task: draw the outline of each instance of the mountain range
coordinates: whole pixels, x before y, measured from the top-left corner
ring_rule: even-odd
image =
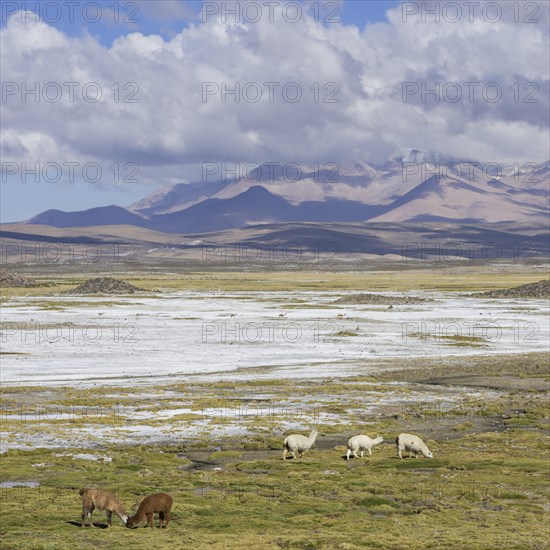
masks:
[[[100,245],[99,250],[118,250],[126,257],[147,261],[218,261],[222,263],[245,250],[261,252],[258,262],[266,262],[266,255],[288,259],[285,251],[298,247],[311,259],[324,260],[338,256],[338,261],[380,258],[391,261],[440,260],[449,257],[468,261],[501,258],[516,262],[550,258],[550,237],[548,229],[550,189],[550,165],[499,168],[490,162],[486,165],[440,158],[436,153],[411,150],[405,156],[374,166],[360,162],[350,165],[276,167],[267,163],[239,178],[178,184],[160,188],[128,207],[111,205],[77,212],[48,210],[26,221],[1,225],[0,237],[6,262],[19,261],[23,251],[45,250],[58,252],[64,261],[71,261],[80,254],[86,256],[89,245]]]
[[[440,222],[470,224],[513,223],[546,226],[548,222],[550,191],[550,163],[522,168],[512,166],[500,169],[492,163],[480,164],[466,161],[444,162],[436,153],[411,150],[405,156],[391,159],[383,165],[375,166],[360,162],[352,165],[337,166],[332,163],[318,169],[314,166],[281,167],[265,164],[242,176],[222,181],[184,183],[161,188],[126,208],[113,205],[75,212],[48,209],[23,223],[63,228],[114,225],[129,225],[167,233],[193,234],[244,228],[255,225],[300,222],[328,223],[337,222],[410,223]]]

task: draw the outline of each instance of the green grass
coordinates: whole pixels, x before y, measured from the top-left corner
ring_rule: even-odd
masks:
[[[283,291],[289,289],[335,291],[343,290],[376,291],[432,290],[474,292],[498,289],[539,281],[544,277],[544,272],[527,266],[523,273],[512,269],[508,273],[504,263],[502,272],[497,272],[490,266],[486,270],[481,266],[463,267],[462,271],[430,270],[408,265],[399,265],[399,269],[385,270],[378,269],[343,272],[329,271],[300,271],[296,272],[276,271],[227,271],[211,272],[190,271],[183,273],[179,270],[177,275],[143,275],[116,273],[112,275],[145,290],[242,291]],[[62,266],[42,266],[44,272],[40,274],[42,287],[0,288],[0,298],[23,296],[34,296],[38,298],[68,290],[98,274],[90,274],[85,271],[68,277],[61,270]],[[139,294],[132,294],[132,299],[139,299]]]
[[[357,376],[347,379],[321,381],[257,380],[251,382],[187,383],[146,388],[155,397],[140,400],[136,388],[95,387],[76,390],[72,388],[10,387],[4,393],[4,412],[23,400],[65,407],[96,407],[107,410],[115,404],[130,402],[142,410],[159,410],[178,405],[175,393],[187,407],[234,406],[246,394],[273,395],[273,402],[318,406],[318,413],[336,415],[345,423],[318,419],[319,441],[301,460],[281,461],[281,442],[285,435],[298,430],[284,428],[287,418],[259,414],[223,422],[246,426],[254,435],[215,439],[208,428],[204,434],[155,445],[106,445],[101,450],[67,449],[10,450],[1,457],[0,481],[37,481],[40,488],[0,489],[2,548],[71,550],[75,548],[183,548],[300,548],[343,549],[356,548],[415,549],[447,547],[461,549],[546,548],[548,496],[548,425],[538,427],[549,412],[544,396],[510,394],[507,400],[466,397],[458,410],[418,409],[437,435],[420,431],[435,457],[397,460],[391,434],[414,430],[420,421],[413,409],[396,421],[392,416],[370,415],[367,424],[351,405],[360,405],[371,390],[378,396],[390,391],[410,392],[410,388],[392,385],[371,376]],[[173,518],[168,530],[126,529],[115,520],[111,530],[79,527],[80,509],[79,488],[90,484],[115,490],[129,511],[134,511],[141,498],[154,492],[169,492],[174,498]],[[80,419],[33,422],[3,418],[6,442],[37,433],[59,436],[92,425],[122,430],[134,421],[107,414],[82,423]],[[381,432],[387,441],[373,450],[373,456],[347,461],[343,458],[348,435]],[[523,411],[519,418],[525,422],[506,431],[495,432],[490,423],[479,433],[471,433],[486,421],[500,418],[507,407]],[[202,419],[202,414],[152,420],[161,429],[175,422],[187,427]],[[111,457],[110,463],[74,459],[69,455],[84,452]],[[477,414],[462,421],[457,411],[474,407]],[[96,524],[105,524],[104,513],[94,513]],[[323,444],[330,437],[334,443]]]
[[[486,549],[491,548],[545,548],[548,530],[544,508],[548,497],[544,443],[538,434],[496,434],[484,451],[492,456],[486,460],[460,439],[440,444],[437,458],[396,460],[393,449],[385,445],[377,447],[369,459],[346,461],[335,450],[310,450],[301,460],[282,462],[279,451],[260,460],[246,459],[240,452],[222,451],[209,455],[223,465],[221,470],[180,470],[181,458],[155,447],[109,448],[112,463],[81,461],[77,464],[66,456],[55,457],[51,450],[11,451],[3,456],[2,479],[40,481],[40,488],[2,489],[2,548],[68,549],[79,548],[207,548],[352,548],[350,541],[361,541],[357,548],[442,548]],[[95,485],[113,489],[131,512],[145,495],[165,490],[174,496],[173,520],[167,530],[127,530],[115,519],[112,530],[80,528],[79,486]],[[504,448],[511,435],[520,443],[528,446],[538,458],[525,458],[523,451]],[[94,512],[96,525],[105,525],[104,513]],[[465,465],[463,470],[452,469],[450,459]],[[472,438],[476,446],[487,442],[484,437]],[[37,463],[48,463],[43,469],[30,466]],[[476,535],[466,541],[463,535],[472,532]]]

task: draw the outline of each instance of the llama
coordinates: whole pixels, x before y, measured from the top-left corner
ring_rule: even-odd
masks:
[[[145,517],[149,527],[153,529],[154,514],[159,513],[159,528],[165,528],[168,526],[170,519],[170,512],[173,502],[172,497],[164,493],[156,493],[144,498],[141,502],[136,513],[128,519],[126,525],[130,528],[136,527]]]
[[[83,488],[78,491],[82,498],[82,527],[85,527],[85,518],[88,517],[90,526],[94,527],[92,520],[92,514],[95,509],[106,511],[108,527],[112,527],[112,516],[113,512],[117,515],[125,526],[128,518],[123,506],[118,497],[108,490],[91,488]]]
[[[290,451],[295,459],[297,452],[301,459],[303,454],[313,446],[318,435],[317,429],[313,429],[308,438],[298,434],[293,434],[286,437],[283,443],[283,460],[286,460],[286,455]]]
[[[346,313],[341,313],[337,315],[337,318],[340,319],[346,319],[347,315]]]
[[[279,319],[285,319],[287,318],[287,314],[285,313],[280,313],[279,315]]]
[[[423,441],[418,436],[403,433],[396,437],[397,454],[401,460],[403,451],[407,451],[410,458],[414,455],[417,460],[420,452],[425,458],[433,458],[433,454],[429,450]]]
[[[369,456],[372,456],[371,448],[383,442],[383,438],[379,435],[374,439],[364,435],[359,435],[352,437],[348,440],[348,447],[346,459],[349,460],[351,453],[353,452],[354,457],[359,458],[357,451],[361,450],[361,459],[364,455],[364,450],[368,450]]]

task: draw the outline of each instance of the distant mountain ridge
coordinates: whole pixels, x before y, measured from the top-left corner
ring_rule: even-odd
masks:
[[[60,210],[52,209],[45,211],[30,219],[28,223],[47,225],[63,228],[72,227],[86,227],[90,226],[118,224],[143,226],[145,220],[144,216],[115,205],[92,208],[84,211],[70,212],[65,212]]]
[[[251,225],[293,222],[410,222],[437,221],[453,223],[524,223],[544,225],[548,223],[550,195],[550,164],[546,162],[531,172],[515,167],[502,169],[500,175],[481,164],[463,161],[439,165],[443,160],[433,151],[425,152],[413,149],[401,158],[395,158],[380,166],[372,166],[360,162],[347,166],[338,167],[331,163],[318,167],[298,167],[291,175],[283,169],[263,165],[254,173],[227,181],[199,182],[164,187],[126,208],[112,205],[75,212],[48,210],[33,217],[26,222],[62,228],[107,225],[130,225],[170,233],[191,233],[243,228]]]

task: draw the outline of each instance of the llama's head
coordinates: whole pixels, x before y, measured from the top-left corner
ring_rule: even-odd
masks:
[[[310,434],[310,437],[315,438],[318,436],[318,432],[317,429],[314,428]]]
[[[376,445],[381,444],[384,440],[382,436],[378,435],[377,436],[374,440],[374,444]]]
[[[426,452],[424,453],[423,453],[426,458],[433,458],[433,453],[426,448]]]
[[[128,517],[126,521],[126,527],[131,528],[137,527],[137,526],[139,522],[134,520],[135,516],[130,516],[132,517]]]

